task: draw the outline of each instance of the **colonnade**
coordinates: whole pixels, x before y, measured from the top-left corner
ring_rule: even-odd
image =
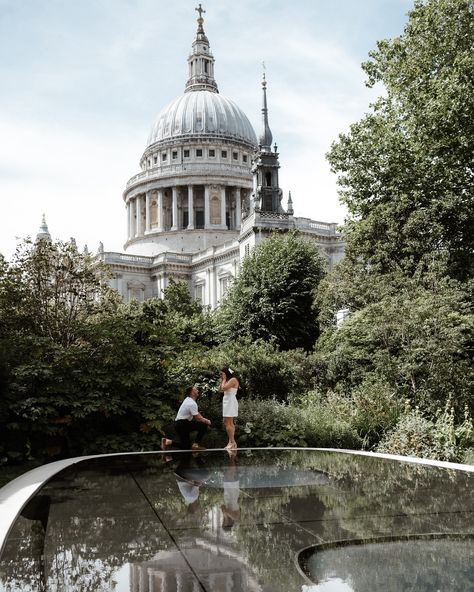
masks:
[[[139,237],[149,233],[201,228],[207,230],[228,229],[239,230],[241,225],[243,191],[241,187],[220,185],[190,185],[155,188],[128,198],[126,203],[128,224],[128,240]]]
[[[131,564],[130,583],[130,592],[199,592],[203,589],[199,580],[189,571],[184,570],[172,565],[167,569],[160,565],[160,561],[152,562],[146,563]],[[226,571],[207,572],[199,571],[197,575],[210,590],[242,590],[245,585],[246,578],[242,570],[235,566],[234,569]]]

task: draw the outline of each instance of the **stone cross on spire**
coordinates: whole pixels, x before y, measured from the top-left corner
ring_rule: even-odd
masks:
[[[198,7],[194,9],[199,13],[199,16],[197,20],[198,24],[198,33],[204,33],[203,26],[204,19],[203,18],[201,14],[206,12],[202,7],[201,3],[199,3]]]
[[[207,12],[202,8],[201,2],[198,7],[194,9],[199,13],[199,17],[201,20],[202,16],[202,12],[203,13]]]

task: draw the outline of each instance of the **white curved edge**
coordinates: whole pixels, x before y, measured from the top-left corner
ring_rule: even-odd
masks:
[[[70,466],[82,461],[95,458],[137,454],[150,454],[158,452],[156,451],[148,451],[144,452],[128,452],[108,454],[93,455],[74,457],[49,463],[35,468],[19,476],[8,483],[0,489],[0,555],[3,550],[3,546],[11,527],[24,506],[46,481],[62,470]]]
[[[138,452],[125,452],[74,457],[43,465],[29,471],[13,480],[0,489],[0,551],[2,550],[4,542],[14,521],[24,506],[46,481],[65,468],[88,459],[128,455],[141,455],[163,453],[162,451],[140,451]],[[362,456],[366,456],[398,461],[470,472],[474,472],[474,465],[441,461],[412,457],[346,449],[328,448],[279,447],[264,447],[260,448],[239,448],[240,451],[245,450],[308,450],[326,452],[335,452]],[[208,449],[208,451],[218,451],[224,449]],[[167,451],[175,453],[183,451]]]

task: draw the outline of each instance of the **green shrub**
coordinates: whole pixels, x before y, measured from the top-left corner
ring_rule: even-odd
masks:
[[[383,380],[373,375],[368,375],[361,385],[353,390],[352,395],[354,418],[353,417],[354,426],[358,433],[364,441],[364,448],[369,448],[380,441],[383,435],[395,426],[401,414],[403,413],[404,407],[399,398],[395,387],[391,386]]]
[[[292,394],[299,394],[309,389],[313,384],[313,364],[310,356],[300,349],[281,352],[274,344],[260,340],[252,341],[247,338],[241,338],[237,340],[224,343],[210,351],[206,357],[203,369],[214,369],[216,385],[218,377],[218,370],[224,365],[228,365],[237,372],[240,381],[243,397],[255,399],[276,399],[280,401],[287,401]]]
[[[453,409],[448,401],[445,408],[434,421],[424,417],[418,408],[409,411],[403,415],[393,430],[388,433],[379,444],[377,450],[381,452],[434,459],[446,461],[463,462],[467,451],[474,443],[474,430],[472,420],[467,412],[462,423],[456,425]]]
[[[241,401],[239,411],[239,419],[237,425],[237,436],[240,446],[302,446],[317,447],[321,446],[359,448],[362,443],[353,427],[347,419],[347,414],[335,412],[336,405],[334,401],[322,401],[317,393],[310,393],[297,404],[286,404],[275,400],[255,401],[251,400]]]

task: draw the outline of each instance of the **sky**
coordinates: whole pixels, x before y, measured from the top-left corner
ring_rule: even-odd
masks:
[[[122,251],[126,236],[126,212],[122,196],[127,180],[137,172],[151,126],[162,108],[183,92],[187,77],[187,60],[196,29],[195,0],[0,0],[0,188],[1,212],[0,253],[10,259],[20,239],[37,235],[43,212],[53,239],[68,240],[74,236],[79,247],[96,251],[101,240],[106,251]],[[239,0],[204,0],[204,26],[215,60],[215,76],[221,93],[238,103],[260,135],[262,61],[266,70],[270,128],[280,154],[280,185],[286,198],[290,190],[296,215],[321,221],[343,223],[346,213],[337,196],[336,178],[324,157],[333,142],[370,109],[370,104],[384,89],[367,89],[361,65],[379,40],[401,35],[414,0]]]

